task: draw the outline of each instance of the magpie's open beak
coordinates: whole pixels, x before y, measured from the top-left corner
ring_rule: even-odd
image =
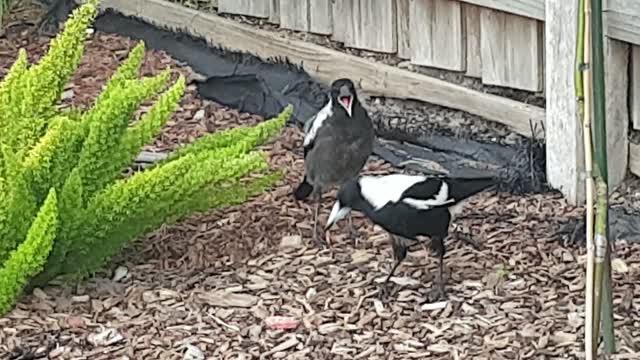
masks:
[[[338,221],[346,217],[351,210],[351,208],[347,207],[341,207],[340,201],[336,201],[329,216],[325,230],[326,231],[330,228]]]
[[[354,97],[353,95],[347,87],[344,86],[340,88],[340,92],[338,97],[338,101],[342,107],[346,110],[347,113],[351,118],[352,114],[352,109]]]

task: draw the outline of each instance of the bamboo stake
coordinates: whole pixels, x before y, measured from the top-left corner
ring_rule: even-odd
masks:
[[[584,38],[583,50],[584,62],[580,65],[584,73],[582,77],[583,83],[583,88],[584,108],[582,113],[583,117],[583,135],[585,159],[586,182],[586,231],[587,265],[585,293],[585,350],[586,360],[593,360],[595,356],[595,348],[593,340],[594,309],[593,306],[594,300],[593,296],[594,258],[594,244],[593,240],[594,222],[593,206],[594,202],[592,169],[593,159],[592,155],[591,122],[592,115],[591,106],[592,91],[591,90],[591,72],[590,68],[591,50],[590,12],[591,12],[590,0],[580,0],[579,5],[580,10],[578,15],[583,17],[582,30],[578,35]]]
[[[593,93],[595,141],[597,201],[598,209],[596,216],[595,241],[594,310],[594,342],[598,344],[601,315],[605,325],[605,343],[606,351],[610,353],[615,352],[615,346],[613,330],[613,311],[610,266],[610,245],[608,237],[608,177],[606,121],[604,71],[604,41],[602,11],[602,0],[592,0],[592,17],[593,23],[591,29],[592,33],[593,75]]]
[[[601,308],[602,304],[604,268],[605,256],[607,246],[608,196],[608,188],[607,184],[601,176],[596,176],[597,209],[595,225],[595,248],[594,299],[593,342],[597,345],[599,338],[599,329],[601,321]]]

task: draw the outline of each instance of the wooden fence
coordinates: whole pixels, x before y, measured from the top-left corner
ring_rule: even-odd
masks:
[[[581,126],[577,115],[574,91],[575,47],[577,0],[212,0],[218,13],[242,15],[263,19],[284,29],[327,35],[348,47],[395,55],[416,65],[457,72],[479,80],[483,83],[545,94],[546,109],[495,96],[394,67],[361,59],[302,41],[283,39],[272,33],[251,28],[215,15],[205,14],[160,0],[103,0],[103,5],[163,25],[185,28],[223,46],[251,52],[261,56],[283,55],[304,63],[311,74],[326,82],[347,64],[355,79],[365,90],[387,96],[412,98],[464,110],[507,125],[519,133],[529,135],[529,121],[544,122],[546,130],[548,178],[552,186],[559,188],[573,204],[584,199],[583,162]],[[640,0],[605,0],[604,8],[607,109],[610,183],[616,186],[629,171],[640,176],[640,146],[629,142],[629,128],[640,129]]]
[[[326,35],[348,47],[396,55],[416,65],[461,72],[470,77],[479,78],[484,84],[502,86],[536,92],[543,90],[544,59],[543,54],[544,0],[534,0],[336,0],[218,0],[218,12],[245,15],[261,18],[287,29]]]
[[[547,99],[545,124],[548,150],[548,175],[551,185],[560,188],[574,203],[582,200],[583,176],[581,128],[575,108],[573,78],[577,1],[542,0],[256,0],[219,0],[218,12],[261,17],[286,29],[328,35],[348,47],[392,54],[418,65],[463,73],[467,76],[480,79],[483,84],[544,93]],[[640,176],[640,147],[629,143],[629,121],[634,129],[640,130],[640,15],[640,0],[607,0],[604,7],[605,31],[607,37],[605,47],[607,65],[608,129],[611,185],[617,185],[626,175],[631,162],[631,170]]]

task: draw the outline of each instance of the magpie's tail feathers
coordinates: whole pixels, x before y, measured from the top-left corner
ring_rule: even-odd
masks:
[[[468,178],[469,179],[459,178],[455,179],[455,181],[452,185],[452,189],[450,191],[452,196],[457,199],[464,199],[486,190],[490,188],[494,188],[501,183],[501,179],[496,177],[486,176],[488,177]]]
[[[302,200],[306,198],[311,194],[313,190],[313,186],[311,184],[307,182],[307,180],[306,176],[305,176],[300,184],[294,192],[293,194],[296,200]]]

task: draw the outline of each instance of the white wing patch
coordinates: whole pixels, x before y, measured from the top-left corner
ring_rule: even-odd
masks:
[[[427,210],[433,207],[445,205],[449,203],[454,203],[455,199],[449,197],[448,185],[446,181],[442,181],[441,187],[435,197],[428,199],[404,198],[403,202],[417,209],[423,210]]]
[[[305,135],[303,143],[305,147],[311,143],[314,139],[319,129],[322,125],[324,121],[328,118],[333,115],[332,104],[333,106],[331,97],[329,97],[329,101],[316,115],[312,122],[311,126],[309,130]]]
[[[417,175],[397,174],[393,174],[381,177],[367,176],[363,176],[358,180],[361,187],[361,193],[365,200],[371,204],[376,211],[380,209],[390,202],[398,202],[402,195],[402,193],[415,184],[422,181],[426,180],[426,177]]]

